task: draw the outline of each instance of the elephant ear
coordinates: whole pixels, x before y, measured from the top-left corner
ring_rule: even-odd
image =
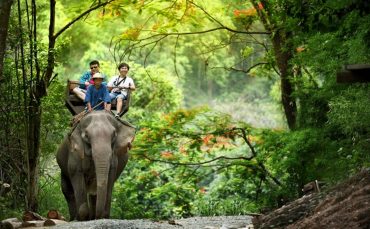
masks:
[[[117,134],[115,140],[112,142],[113,144],[114,153],[118,156],[122,156],[128,152],[129,148],[130,148],[135,136],[135,130],[136,128],[131,124],[126,121],[119,119],[116,118],[112,115],[108,115],[107,118],[110,123],[114,126],[115,129]]]
[[[121,124],[117,130],[117,136],[115,141],[114,144],[115,153],[118,155],[127,153],[129,149],[130,149],[135,136],[135,128],[131,126],[126,125],[121,123]]]
[[[70,151],[73,155],[75,157],[82,159],[84,158],[84,153],[85,149],[81,131],[79,127],[77,127],[72,133],[70,137]]]

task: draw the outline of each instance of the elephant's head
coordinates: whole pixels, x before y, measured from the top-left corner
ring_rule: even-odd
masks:
[[[70,141],[71,151],[74,156],[83,160],[85,157],[92,158],[93,164],[89,166],[95,166],[96,184],[96,193],[97,197],[96,202],[96,218],[100,218],[109,217],[109,212],[113,183],[119,176],[126,164],[128,157],[128,151],[134,138],[135,132],[135,128],[129,124],[116,119],[113,115],[105,111],[95,111],[85,116],[80,122],[71,136]]]

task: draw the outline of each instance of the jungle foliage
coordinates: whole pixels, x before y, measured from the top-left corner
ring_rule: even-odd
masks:
[[[335,79],[336,73],[344,64],[370,63],[370,4],[360,0],[292,1],[288,0],[234,1],[214,0],[192,1],[130,1],[124,0],[102,1],[87,1],[63,0],[56,3],[55,31],[63,31],[53,40],[48,39],[51,1],[18,0],[13,2],[1,75],[0,120],[3,126],[0,130],[0,219],[14,216],[31,207],[44,214],[50,209],[57,209],[67,216],[67,207],[60,189],[58,168],[55,162],[55,152],[64,135],[68,133],[71,116],[65,108],[63,99],[66,79],[77,79],[92,59],[100,59],[102,70],[110,77],[117,74],[116,66],[123,61],[130,63],[130,75],[134,78],[137,88],[133,95],[130,110],[124,117],[137,127],[137,134],[128,165],[115,186],[111,217],[128,219],[141,218],[168,218],[198,215],[232,215],[263,211],[267,208],[274,208],[302,195],[302,186],[315,179],[323,181],[329,186],[365,167],[370,167],[370,108],[369,104],[370,92],[368,84],[338,84]],[[31,191],[32,162],[39,177],[36,189]],[[65,30],[64,26],[80,15],[84,15]],[[39,143],[38,155],[30,161],[30,153],[35,151]],[[41,119],[39,131],[33,119],[39,115]],[[45,85],[43,80],[50,69],[53,73]],[[32,127],[40,135],[40,139],[32,138]],[[0,16],[7,9],[0,4]],[[50,41],[55,41],[55,46],[50,50]],[[43,94],[44,85],[48,94]]]

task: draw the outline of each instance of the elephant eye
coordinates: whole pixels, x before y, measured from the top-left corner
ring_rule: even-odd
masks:
[[[82,138],[87,142],[89,142],[89,137],[87,133],[88,132],[82,132]]]
[[[113,150],[117,137],[117,135],[115,131],[112,133],[112,137],[111,146]]]
[[[116,140],[117,136],[117,134],[115,130],[112,135],[112,142],[114,142]]]

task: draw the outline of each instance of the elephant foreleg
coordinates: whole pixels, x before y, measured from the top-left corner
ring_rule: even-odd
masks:
[[[81,221],[88,220],[89,218],[89,210],[87,200],[87,195],[86,191],[84,175],[82,173],[78,172],[73,175],[71,180],[74,192],[74,194],[76,202],[77,216],[77,220]]]
[[[74,193],[73,188],[71,182],[68,177],[63,174],[61,176],[61,185],[62,191],[64,195],[68,205],[70,216],[70,221],[75,220],[76,218],[76,205]]]

